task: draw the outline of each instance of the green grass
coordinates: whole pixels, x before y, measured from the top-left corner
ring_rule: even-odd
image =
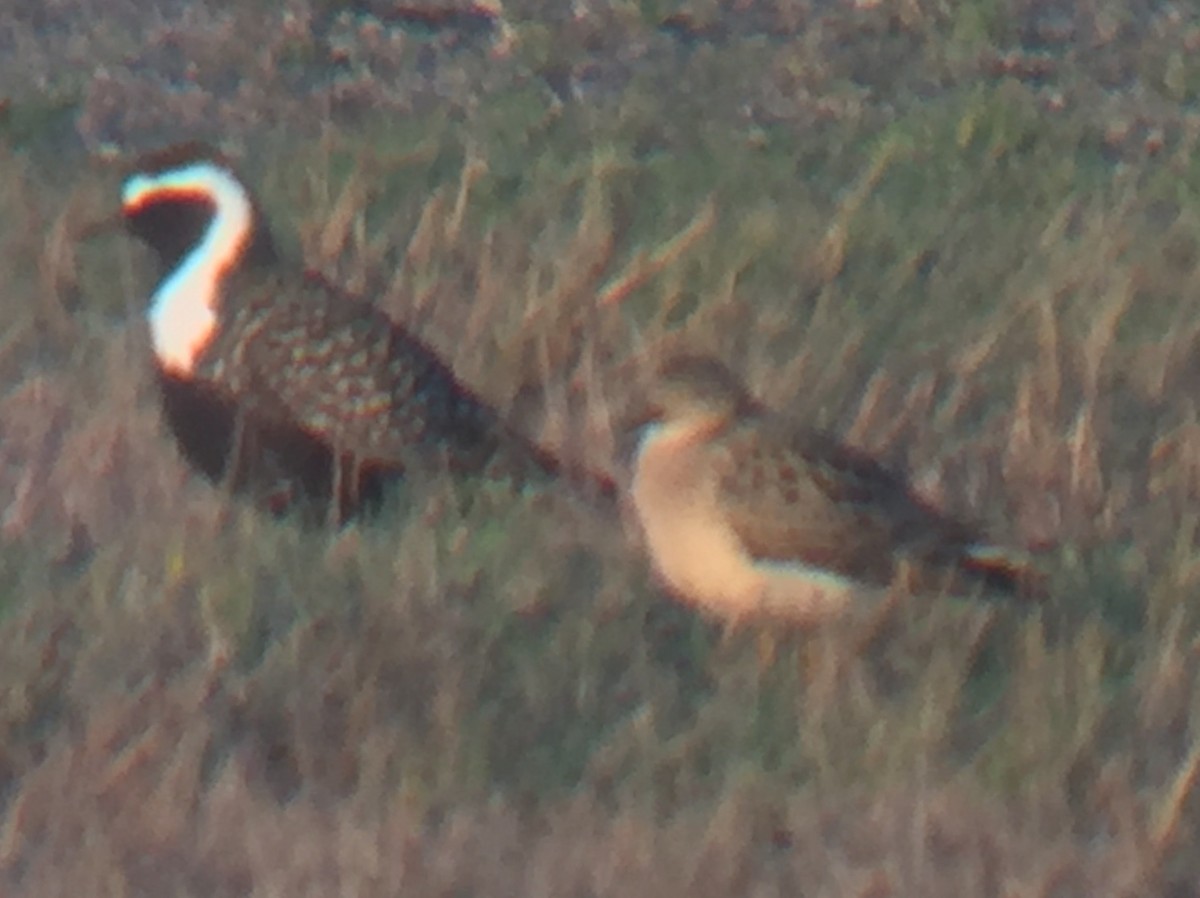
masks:
[[[1200,449],[1194,404],[1197,340],[1196,164],[1182,136],[1158,153],[1117,160],[1086,101],[1049,114],[1043,86],[981,75],[967,61],[1016,39],[1010,4],[977,2],[953,9],[914,3],[876,49],[906,64],[893,78],[866,66],[870,40],[835,53],[836,23],[694,43],[668,80],[656,60],[592,102],[557,103],[537,74],[582,35],[522,7],[517,29],[542,28],[478,104],[343,120],[333,116],[246,128],[242,163],[290,252],[371,296],[416,328],[527,431],[606,470],[617,468],[615,423],[636,406],[643,372],[673,348],[715,352],[741,371],[762,398],[886,455],[945,503],[1015,542],[1046,542],[1047,599],[1033,608],[920,596],[873,633],[776,634],[774,663],[763,666],[756,631],[725,634],[660,592],[619,520],[559,488],[521,495],[502,484],[406,484],[378,521],[335,534],[268,519],[191,475],[161,428],[135,315],[150,275],[145,258],[113,234],[74,244],[80,225],[112,211],[118,175],[112,166],[72,167],[30,150],[61,126],[63,107],[21,99],[0,131],[0,221],[0,506],[0,885],[27,894],[110,875],[131,894],[266,894],[300,890],[482,894],[644,894],[682,883],[697,893],[986,894],[988,878],[1014,894],[1160,894],[1195,879],[1196,614],[1196,511]],[[614,19],[641,39],[679,4],[620,4]],[[1188,71],[1130,54],[1165,97],[1188,96]],[[763,80],[789,87],[776,117],[738,112]],[[1086,58],[1060,75],[1065,92],[1092,77]],[[814,113],[799,87],[837,103]],[[316,65],[307,48],[283,68]]]

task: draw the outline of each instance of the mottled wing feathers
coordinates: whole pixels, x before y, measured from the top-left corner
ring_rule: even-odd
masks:
[[[504,432],[496,413],[459,382],[434,352],[369,303],[344,296],[335,296],[317,282],[294,283],[267,277],[229,292],[243,301],[227,313],[231,321],[223,330],[234,345],[213,347],[211,376],[254,404],[255,412],[292,422],[362,462],[377,461],[406,465],[447,462],[454,469],[481,470],[497,448]]]
[[[730,523],[754,557],[779,560],[799,557],[811,564],[878,583],[887,583],[894,574],[898,554],[930,562],[944,555],[944,563],[953,565],[973,535],[967,529],[944,518],[913,495],[902,478],[871,458],[817,431],[796,431],[766,414],[732,426],[715,448],[721,500],[728,511]]]

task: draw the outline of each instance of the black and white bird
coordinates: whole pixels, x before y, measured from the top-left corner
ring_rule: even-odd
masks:
[[[189,142],[141,157],[123,182],[121,204],[125,226],[156,253],[164,273],[149,301],[148,321],[166,418],[186,457],[208,477],[281,497],[289,509],[296,492],[340,521],[355,514],[391,480],[406,472],[447,469],[457,473],[511,478],[522,483],[555,477],[560,466],[552,456],[510,430],[495,410],[461,382],[435,351],[368,301],[348,295],[281,259],[255,198],[224,157],[206,145]]]

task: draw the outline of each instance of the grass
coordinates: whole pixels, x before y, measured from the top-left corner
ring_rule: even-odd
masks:
[[[780,634],[774,665],[761,667],[753,634],[725,635],[660,594],[622,523],[563,488],[519,495],[499,484],[406,484],[378,522],[334,534],[269,519],[191,475],[161,428],[137,315],[149,275],[142,256],[114,234],[79,243],[82,225],[111,211],[117,175],[109,163],[36,153],[63,119],[61,94],[24,93],[0,140],[0,227],[0,507],[0,882],[5,893],[266,894],[270,893],[1045,895],[1182,894],[1196,878],[1196,500],[1200,485],[1194,389],[1199,322],[1191,298],[1200,275],[1189,130],[1180,111],[1154,154],[1110,137],[1121,94],[1090,107],[1102,62],[1084,53],[1045,82],[983,76],[971,60],[1020,40],[1009,4],[912,5],[875,46],[871,19],[822,15],[786,30],[796,10],[779,1],[715,33],[626,69],[598,50],[594,83],[562,47],[604,47],[604,37],[519,4],[504,13],[541,42],[483,65],[490,38],[421,37],[446,94],[436,103],[417,89],[404,116],[281,109],[279,121],[232,114],[319,79],[320,39],[263,44],[262,96],[223,97],[202,66],[197,84],[222,102],[233,145],[289,250],[412,325],[522,428],[568,455],[619,472],[620,425],[657,357],[680,347],[715,352],[744,374],[758,395],[905,466],[925,493],[1015,542],[1044,544],[1049,598],[1034,609],[929,598],[902,608],[875,633]],[[672,4],[615,5],[609,25],[658,49]],[[1132,29],[1125,65],[1168,98],[1188,93],[1189,73],[1150,59]],[[585,100],[557,99],[537,73],[565,65]],[[453,54],[483,91],[484,102],[461,101]],[[401,101],[379,78],[380,103]]]

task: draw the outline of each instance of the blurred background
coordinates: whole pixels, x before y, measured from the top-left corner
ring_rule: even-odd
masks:
[[[15,5],[0,18],[0,888],[5,895],[905,895],[1191,896],[1200,880],[1195,779],[1200,763],[1199,347],[1200,189],[1200,14],[1186,4],[1105,0],[839,0],[426,2],[61,0]],[[288,258],[377,303],[449,358],[459,376],[553,452],[624,479],[625,419],[658,360],[680,350],[718,355],[767,403],[908,470],[919,492],[1010,543],[1038,547],[1048,595],[1036,606],[917,596],[874,633],[781,633],[767,662],[751,632],[726,632],[675,603],[651,578],[635,529],[562,486],[531,493],[494,483],[405,482],[377,518],[336,532],[266,515],[191,472],[161,421],[143,315],[155,276],[148,253],[118,233],[82,236],[116,209],[122,167],[139,152],[196,137],[222,147],[258,194]]]

